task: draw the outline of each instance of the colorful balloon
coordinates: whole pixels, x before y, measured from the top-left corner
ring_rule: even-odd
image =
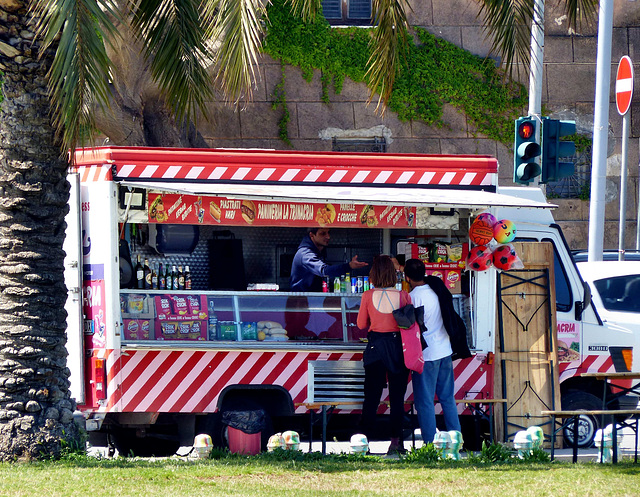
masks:
[[[510,245],[501,245],[494,250],[492,255],[493,259],[493,264],[497,269],[505,271],[511,269],[518,259],[515,249]]]
[[[488,222],[493,228],[498,221],[497,219],[493,214],[489,213],[482,213],[477,216],[477,217],[475,221],[479,221],[480,220]]]
[[[466,263],[466,267],[470,270],[479,271],[484,271],[492,266],[492,253],[490,249],[484,245],[479,245],[471,249],[468,255]]]
[[[485,245],[489,243],[493,239],[494,235],[494,230],[492,225],[488,221],[482,220],[476,220],[471,226],[469,230],[469,237],[472,242],[477,245]]]
[[[514,240],[516,236],[516,228],[515,223],[509,220],[504,219],[499,221],[493,228],[493,236],[499,244],[505,244],[510,242]]]

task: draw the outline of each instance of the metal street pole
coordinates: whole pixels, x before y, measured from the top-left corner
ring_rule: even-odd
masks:
[[[588,261],[600,261],[603,257],[604,223],[607,149],[609,121],[609,106],[611,59],[611,46],[613,23],[613,0],[601,0],[599,7],[599,18],[596,68],[595,108],[594,117],[590,211],[589,224]]]
[[[540,144],[542,86],[543,72],[544,38],[544,0],[535,0],[534,7],[534,14],[532,23],[531,36],[530,61],[530,78],[529,101],[528,116],[536,118],[538,122],[535,133],[535,142]],[[532,184],[538,187],[540,177],[535,177]],[[541,158],[536,158],[537,162]]]
[[[625,257],[626,214],[627,196],[627,171],[628,143],[630,130],[629,121],[629,111],[623,115],[622,142],[622,154],[620,195],[619,234],[619,249],[618,260],[623,261]]]

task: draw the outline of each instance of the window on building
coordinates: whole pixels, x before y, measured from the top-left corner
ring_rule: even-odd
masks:
[[[322,0],[323,13],[325,17],[330,24],[359,25],[366,25],[371,24],[372,11],[371,4],[371,0]]]
[[[334,137],[332,144],[332,151],[339,152],[353,152],[382,153],[386,153],[386,140],[384,137],[362,138],[356,139],[338,138]]]

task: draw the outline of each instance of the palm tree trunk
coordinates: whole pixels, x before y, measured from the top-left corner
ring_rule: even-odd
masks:
[[[34,30],[24,1],[0,0],[0,69],[3,73],[2,95],[4,99],[0,104],[0,460],[9,460],[59,456],[64,446],[74,446],[79,440],[79,431],[73,420],[75,401],[70,397],[69,382],[70,371],[66,366],[66,314],[64,306],[67,295],[63,275],[65,223],[69,185],[66,180],[67,160],[60,157],[60,146],[55,136],[50,118],[50,104],[47,92],[46,75],[52,59],[52,49],[38,59],[38,45],[33,43]]]

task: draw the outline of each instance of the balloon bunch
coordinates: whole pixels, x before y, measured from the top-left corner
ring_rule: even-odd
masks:
[[[475,271],[484,271],[493,266],[500,270],[518,269],[524,267],[514,248],[510,243],[515,239],[517,230],[515,225],[512,221],[504,219],[500,220],[490,213],[481,213],[473,222],[469,230],[469,237],[472,243],[476,245],[468,253],[466,264],[467,269]]]

